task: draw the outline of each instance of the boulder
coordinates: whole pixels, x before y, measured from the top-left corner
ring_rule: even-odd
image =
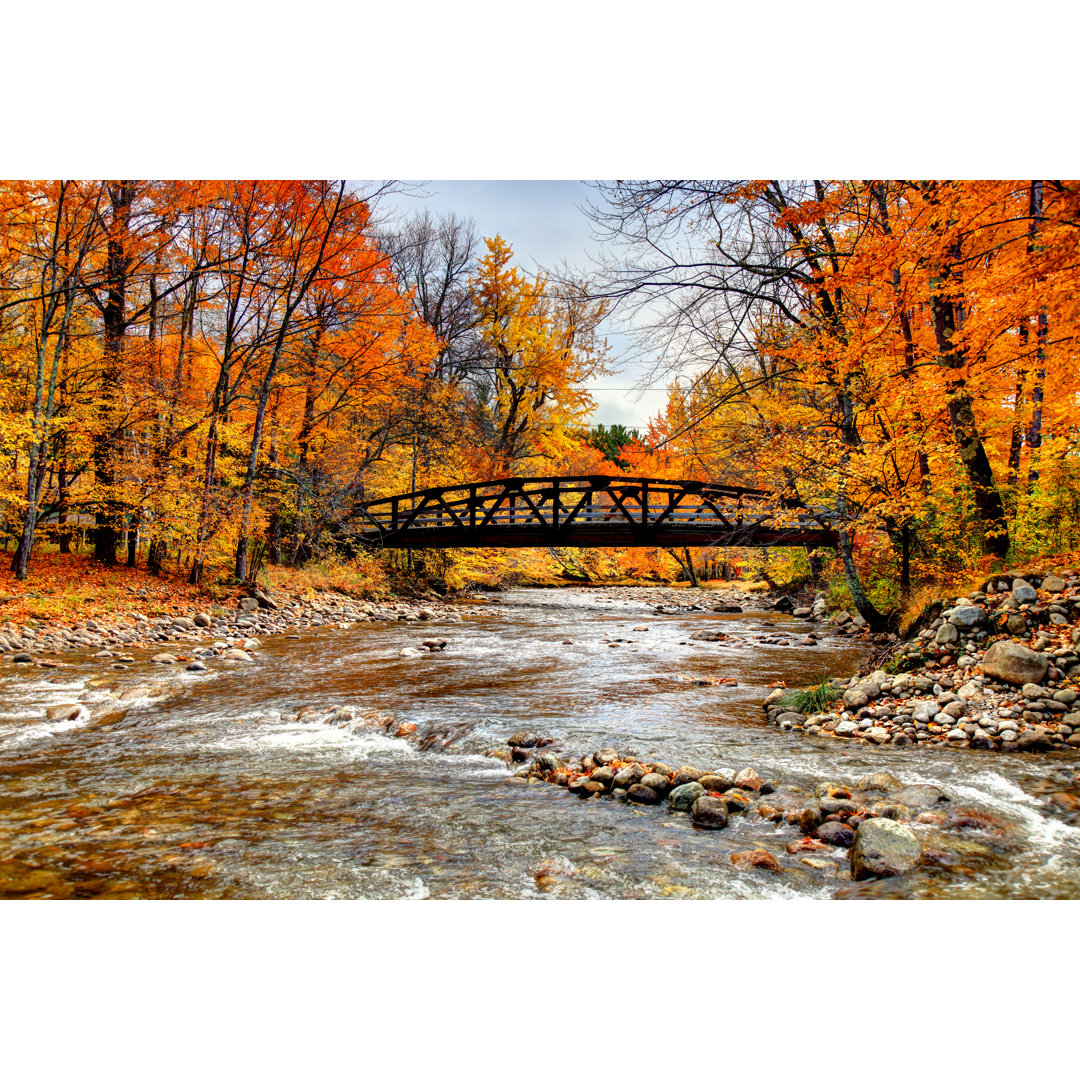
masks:
[[[853,829],[837,821],[825,821],[818,827],[815,834],[817,838],[827,844],[846,848],[850,848],[853,842],[855,833]]]
[[[692,804],[691,812],[694,823],[703,828],[714,829],[726,828],[728,821],[728,809],[725,801],[707,795],[700,797]]]
[[[735,786],[745,790],[757,792],[761,789],[762,784],[762,780],[759,774],[752,768],[748,767],[739,772],[735,778]]]
[[[696,782],[690,782],[673,788],[668,796],[668,803],[671,808],[678,811],[689,811],[697,800],[707,794],[703,786]]]
[[[254,658],[241,649],[231,648],[224,651],[222,655],[223,659],[255,663]],[[402,650],[403,655],[406,650]]]
[[[779,872],[780,867],[775,857],[762,848],[752,850],[732,853],[730,857],[733,864],[738,868],[757,867]]]
[[[850,853],[852,879],[858,881],[873,877],[888,877],[910,872],[919,866],[922,860],[922,851],[920,843],[912,830],[899,822],[883,818],[874,818],[863,821],[856,830]]]
[[[1032,604],[1037,602],[1037,592],[1031,585],[1022,579],[1016,579],[1013,583],[1011,594],[1013,599],[1019,604]]]
[[[645,805],[653,805],[659,803],[661,797],[653,789],[642,784],[635,783],[630,786],[627,791],[627,797],[630,801]]]
[[[629,788],[634,785],[639,783],[645,775],[645,771],[641,765],[635,762],[623,769],[615,775],[613,782],[613,786],[624,788]]]
[[[673,786],[665,774],[658,772],[650,772],[641,779],[640,784],[656,792],[658,798],[663,798],[667,796]]]
[[[672,779],[672,787],[676,788],[694,782],[699,781],[702,776],[705,775],[704,771],[691,767],[684,766],[677,771]]]
[[[176,663],[178,658],[172,654],[163,652],[155,655],[151,658],[153,663],[164,664],[169,664]]]
[[[1041,588],[1046,592],[1053,593],[1061,593],[1066,587],[1066,581],[1061,577],[1055,574],[1051,574],[1044,577]]]
[[[82,711],[82,706],[76,703],[52,705],[46,711],[46,718],[50,721],[66,721],[75,720]]]
[[[959,632],[955,624],[948,622],[942,625],[938,630],[935,636],[935,643],[941,645],[948,644],[952,644],[958,641],[959,637]]]
[[[260,605],[258,600],[253,597],[242,597],[238,603],[238,609],[244,612],[249,613],[257,611]]]
[[[995,642],[987,649],[982,662],[982,670],[986,675],[1020,686],[1026,683],[1040,683],[1046,675],[1049,665],[1049,660],[1044,654],[1038,653],[1016,642],[1009,640],[1000,640]]]
[[[948,624],[962,629],[970,629],[985,621],[985,612],[982,607],[974,605],[957,606],[948,617]]]
[[[717,791],[722,792],[735,785],[736,773],[732,770],[716,770],[715,772],[703,775],[698,782],[709,792]]]

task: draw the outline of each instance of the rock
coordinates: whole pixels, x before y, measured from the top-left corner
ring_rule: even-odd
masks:
[[[740,812],[749,810],[753,805],[753,800],[749,795],[742,791],[736,789],[732,789],[727,791],[718,793],[713,793],[713,797],[717,798],[724,802],[727,807],[729,812]]]
[[[723,641],[728,639],[728,635],[721,631],[717,630],[703,630],[694,632],[689,635],[690,639],[710,642]]]
[[[859,731],[858,724],[853,721],[841,721],[834,727],[834,734],[841,737],[850,737],[855,735]]]
[[[1034,728],[1024,732],[1019,736],[1018,745],[1019,750],[1029,752],[1046,752],[1054,749],[1053,741],[1045,730],[1040,728]]]
[[[1004,639],[993,643],[983,656],[982,667],[984,674],[1018,686],[1028,683],[1041,683],[1047,672],[1049,665],[1049,660],[1044,654],[1036,652],[1011,640]]]
[[[190,663],[186,666],[186,670],[195,673],[204,672],[208,669],[202,661],[196,660]]]
[[[758,773],[752,768],[748,767],[739,772],[735,778],[735,786],[745,790],[757,792],[761,789],[762,783],[762,779]]]
[[[951,644],[956,642],[959,638],[959,632],[953,623],[947,622],[942,625],[938,630],[935,637],[935,644]]]
[[[735,775],[734,770],[718,770],[713,773],[706,774],[700,777],[698,782],[709,792],[722,792],[735,785]]]
[[[1051,573],[1044,578],[1041,586],[1043,591],[1051,593],[1061,593],[1066,587],[1066,581],[1061,577]]]
[[[767,709],[772,705],[776,704],[785,696],[788,691],[783,688],[778,688],[771,691],[763,701],[763,708]]]
[[[426,650],[410,647],[405,647],[400,650],[398,655],[402,658],[413,658],[425,655],[427,655]]]
[[[641,779],[640,783],[644,786],[648,787],[656,792],[659,798],[663,798],[667,796],[673,786],[665,774],[658,772],[650,772]]]
[[[813,607],[797,607],[792,612],[793,617],[803,619],[810,618],[814,613]]]
[[[614,771],[608,766],[602,766],[592,771],[591,778],[593,781],[601,784],[604,790],[608,790],[612,785],[614,777]]]
[[[891,739],[891,734],[886,728],[879,726],[873,726],[864,733],[864,737],[869,741],[879,744],[887,743]]]
[[[973,605],[969,606],[957,606],[949,615],[948,624],[963,629],[970,629],[985,621],[985,612],[982,607]]]
[[[818,827],[815,834],[817,838],[827,844],[846,848],[850,848],[854,839],[855,831],[846,825],[836,821],[825,821]]]
[[[699,798],[706,795],[706,791],[699,782],[692,782],[673,787],[668,796],[668,803],[671,808],[678,811],[688,811]]]
[[[175,655],[163,652],[155,655],[151,658],[153,663],[164,664],[169,664],[176,663],[178,659]]]
[[[674,789],[700,780],[703,775],[705,775],[704,771],[691,767],[681,767],[675,774],[671,782]]]
[[[513,733],[507,740],[507,745],[513,747],[520,747],[531,748],[536,746],[539,740],[539,736],[536,733],[522,730]]]
[[[254,588],[254,597],[259,607],[271,610],[278,610],[278,605],[262,588]]]
[[[16,664],[33,664],[33,656],[29,653],[24,651],[15,653],[12,658],[12,662]]]
[[[631,786],[639,783],[645,775],[645,771],[641,765],[637,763],[633,763],[616,774],[613,781],[613,786],[624,788],[630,788]]]
[[[866,693],[856,687],[848,690],[844,693],[842,698],[844,706],[849,710],[854,710],[862,707],[868,704],[869,699]]]
[[[238,609],[246,613],[251,613],[259,610],[259,601],[253,597],[242,597],[238,603]]]
[[[922,850],[919,841],[910,828],[898,822],[883,818],[874,818],[863,821],[856,829],[850,855],[852,879],[858,881],[873,877],[888,877],[906,873],[918,867],[922,860]]]
[[[890,792],[890,801],[904,806],[910,809],[919,810],[932,808],[940,802],[948,802],[948,798],[941,789],[933,785],[911,785]]]
[[[194,616],[193,621],[197,627],[206,628],[210,627],[212,623],[210,616],[204,613],[199,613]]]
[[[790,613],[794,610],[794,605],[790,598],[786,596],[780,596],[773,605],[773,610]]]
[[[255,663],[254,658],[241,649],[231,648],[224,651],[222,655],[223,659]]]
[[[565,768],[564,763],[554,754],[550,752],[546,752],[539,755],[536,759],[537,766],[544,772],[555,772]]]
[[[790,711],[786,711],[779,714],[776,718],[776,723],[781,724],[785,722],[795,724],[802,724],[806,719],[804,715],[800,713]]]
[[[728,821],[728,809],[726,804],[721,800],[708,795],[701,796],[692,804],[691,812],[694,823],[701,827],[711,829],[718,829],[727,827]]]
[[[60,704],[49,707],[46,711],[46,718],[50,721],[66,721],[75,720],[82,711],[82,706],[76,703],[70,703],[68,704]]]
[[[1012,598],[1019,604],[1032,604],[1037,602],[1037,591],[1029,585],[1025,580],[1019,578],[1014,580],[1011,592]]]
[[[730,857],[733,864],[740,868],[757,867],[775,871],[780,871],[780,866],[775,857],[762,848],[752,850],[732,853]]]
[[[627,791],[627,797],[630,801],[645,805],[653,805],[659,803],[661,798],[655,790],[642,784],[631,784]]]
[[[421,642],[421,648],[431,651],[440,651],[445,650],[447,643],[447,639],[426,639]]]

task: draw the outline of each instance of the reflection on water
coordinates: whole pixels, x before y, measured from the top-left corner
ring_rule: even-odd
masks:
[[[780,678],[792,686],[846,671],[862,658],[862,647],[842,640],[809,646],[763,644],[756,639],[775,631],[803,632],[799,621],[775,613],[654,615],[652,605],[613,590],[522,590],[496,604],[462,606],[466,621],[447,625],[371,623],[346,632],[312,632],[300,641],[266,638],[257,664],[194,675],[141,662],[115,674],[88,657],[61,671],[4,667],[0,722],[0,895],[188,897],[579,897],[1076,896],[1080,829],[1046,815],[1028,791],[1056,768],[1051,758],[877,748],[779,733],[761,720],[763,687]],[[822,854],[807,864],[783,851],[793,831],[739,814],[723,833],[696,831],[685,814],[574,797],[552,786],[524,783],[485,753],[522,727],[544,732],[570,753],[611,746],[652,759],[707,768],[752,765],[777,784],[811,785],[886,769],[908,783],[937,783],[965,805],[981,808],[1006,822],[1004,836],[962,844],[938,865],[889,882],[850,883],[844,851]],[[782,861],[782,873],[734,868],[730,852],[764,845]],[[398,652],[434,631],[449,641],[446,651],[404,660]],[[71,701],[86,706],[74,719],[46,721],[46,707]],[[726,642],[690,641],[689,633],[706,625],[725,629]],[[696,684],[698,676],[734,676],[737,688]],[[419,739],[404,740],[387,733],[403,723],[417,724]]]

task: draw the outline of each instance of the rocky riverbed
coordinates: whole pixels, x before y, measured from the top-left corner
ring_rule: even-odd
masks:
[[[1041,575],[995,575],[980,589],[964,596],[943,598],[931,606],[926,626],[911,640],[896,647],[885,666],[862,676],[833,679],[825,691],[837,701],[831,709],[807,713],[790,707],[801,702],[788,688],[775,688],[763,701],[767,718],[782,729],[822,737],[858,740],[880,745],[1037,752],[1080,749],[1080,654],[1080,574],[1072,569]],[[834,620],[842,626],[853,621],[845,612]]]
[[[31,661],[0,663],[0,894],[94,896],[836,896],[1076,895],[1076,778],[1033,754],[1000,755],[989,769],[981,755],[918,755],[906,747],[855,740],[782,738],[761,720],[760,698],[770,682],[795,686],[861,664],[873,644],[775,609],[768,595],[647,589],[514,590],[476,602],[404,601],[375,606],[336,596],[309,603],[277,595],[277,609],[192,612],[170,619],[43,627],[14,643]]]

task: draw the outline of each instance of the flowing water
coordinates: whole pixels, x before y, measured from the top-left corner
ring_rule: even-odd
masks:
[[[69,897],[347,898],[506,897],[1074,897],[1080,894],[1080,829],[1047,815],[1030,791],[1063,763],[1054,757],[872,747],[781,732],[763,721],[760,703],[771,681],[794,686],[852,670],[865,647],[836,638],[812,647],[763,644],[758,638],[778,631],[803,633],[805,624],[779,613],[657,615],[652,604],[613,590],[517,590],[492,603],[462,605],[462,623],[366,623],[347,631],[315,630],[296,640],[265,638],[256,665],[215,665],[207,675],[153,666],[146,658],[121,673],[86,655],[57,670],[4,665],[0,683],[0,894]],[[845,781],[883,768],[908,783],[937,783],[959,803],[997,816],[1004,829],[960,843],[945,862],[893,880],[853,884],[841,848],[809,865],[783,851],[798,831],[740,813],[721,833],[698,830],[684,814],[601,799],[582,801],[559,787],[514,779],[511,766],[483,754],[523,727],[553,736],[567,755],[610,746],[674,765],[753,767],[779,785]],[[778,856],[783,872],[735,868],[730,853],[762,845]],[[434,633],[449,639],[446,651],[407,660],[397,653]],[[48,722],[47,706],[77,700],[86,707],[75,719]],[[724,629],[728,642],[689,642],[689,633],[706,627]],[[395,738],[383,719],[418,725],[418,738]],[[739,686],[700,685],[700,676],[734,676]]]

